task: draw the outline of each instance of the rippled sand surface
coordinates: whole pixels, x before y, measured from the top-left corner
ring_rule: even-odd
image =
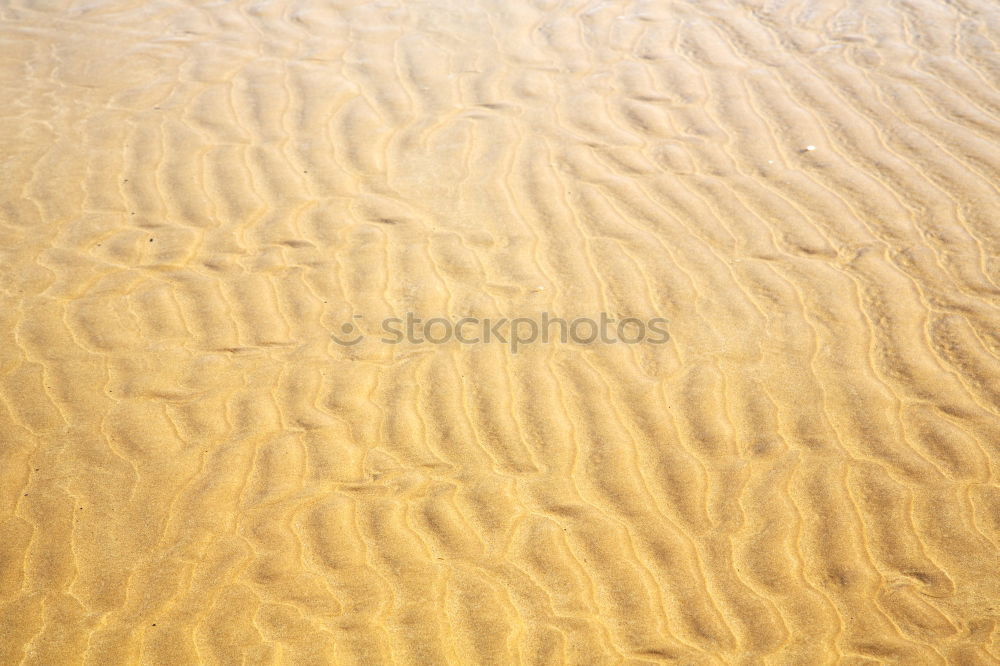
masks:
[[[433,0],[232,2],[3,0],[0,16],[0,664],[128,664],[988,664],[1000,661],[1000,51],[1000,7],[990,0],[741,0],[675,1]],[[377,322],[409,312],[425,317],[617,316],[669,318],[669,344],[533,344],[514,352],[501,344],[382,344]],[[352,323],[365,338],[351,347],[330,338]]]

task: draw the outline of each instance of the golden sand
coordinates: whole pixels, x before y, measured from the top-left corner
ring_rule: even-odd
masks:
[[[989,664],[1000,657],[1000,209],[1000,10],[993,0],[591,0],[287,0],[251,2],[4,0],[0,15],[0,664],[127,664]],[[669,318],[669,344],[480,344],[383,344],[377,322],[409,312],[429,318],[610,315]],[[342,347],[330,337],[356,321],[364,340]]]

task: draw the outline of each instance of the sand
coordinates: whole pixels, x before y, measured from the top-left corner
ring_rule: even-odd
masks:
[[[1000,8],[990,0],[734,0],[678,1],[432,0],[221,2],[5,0],[0,11],[0,664],[64,664],[985,664],[1000,661],[1000,74]],[[661,317],[669,319],[667,344],[536,344],[383,343],[379,322],[408,312],[420,317]],[[346,329],[364,337],[351,346],[333,340]]]

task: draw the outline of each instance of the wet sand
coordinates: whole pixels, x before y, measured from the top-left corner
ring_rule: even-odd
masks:
[[[430,1],[78,2],[7,0],[0,5],[0,664],[61,664],[991,664],[1000,657],[1000,167],[1000,7],[986,0]],[[425,317],[611,316],[669,319],[669,344],[452,344],[382,344],[377,322],[409,312]],[[353,323],[363,340],[345,347],[332,339]]]

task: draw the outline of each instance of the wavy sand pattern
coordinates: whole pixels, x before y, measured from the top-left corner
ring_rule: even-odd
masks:
[[[251,2],[3,0],[0,11],[0,288],[0,664],[642,664],[997,663],[1000,655],[1000,151],[1000,8],[991,0],[579,0],[287,0]],[[334,345],[329,335],[358,313],[368,334],[379,319],[410,311],[430,317],[608,314],[669,317],[669,345],[534,345],[514,354],[501,345]]]

